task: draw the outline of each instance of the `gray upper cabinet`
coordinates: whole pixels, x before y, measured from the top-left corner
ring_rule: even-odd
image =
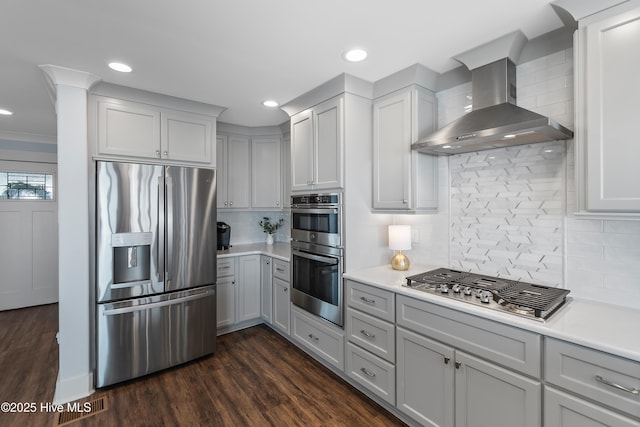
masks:
[[[219,209],[248,209],[250,206],[250,186],[251,172],[250,168],[251,162],[251,147],[249,138],[232,135],[218,135],[216,148],[218,160],[217,197],[217,205]]]
[[[251,187],[252,201],[251,206],[254,208],[274,208],[279,209],[283,207],[282,198],[282,186],[281,179],[282,175],[281,158],[282,160],[281,149],[282,144],[280,137],[260,137],[251,139],[251,160],[252,166]]]
[[[638,119],[637,100],[640,96],[640,87],[637,74],[640,67],[640,50],[637,45],[640,38],[640,1],[631,1],[590,16],[579,22],[579,28],[575,36],[576,96],[576,172],[578,196],[578,214],[614,217],[636,216],[640,215],[640,169],[637,164],[640,157],[640,147],[635,138]]]
[[[292,176],[291,191],[301,191],[335,189],[343,187],[343,97],[338,96],[309,109],[297,114],[291,118],[291,170]]]
[[[93,101],[97,116],[96,136],[97,140],[96,153],[97,157],[114,158],[148,159],[161,161],[207,165],[215,167],[215,151],[213,145],[213,136],[215,135],[216,121],[214,117],[190,112],[174,110],[136,102],[100,96],[94,96]]]
[[[411,151],[411,143],[435,130],[436,126],[436,99],[432,92],[416,85],[406,88],[376,99],[373,105],[373,208],[379,210],[398,210],[402,211],[435,210],[438,205],[438,164],[437,157]]]

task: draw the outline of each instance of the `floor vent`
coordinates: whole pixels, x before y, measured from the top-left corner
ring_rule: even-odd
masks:
[[[107,402],[104,397],[91,401],[78,403],[78,402],[67,404],[67,409],[61,412],[56,413],[53,426],[55,427],[64,426],[97,414],[107,410]]]

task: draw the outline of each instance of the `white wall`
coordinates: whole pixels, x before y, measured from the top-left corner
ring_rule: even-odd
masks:
[[[440,182],[441,206],[439,214],[398,220],[420,229],[421,241],[408,254],[413,261],[447,266],[490,274],[522,279],[571,289],[571,296],[588,298],[640,309],[640,221],[577,219],[573,215],[575,208],[574,148],[572,140],[565,142],[554,142],[456,155],[445,158],[450,170]],[[550,117],[569,128],[574,126],[573,79],[573,49],[568,49],[518,66],[517,71],[518,101],[519,105]],[[470,102],[471,84],[467,83],[438,93],[439,127],[462,115]],[[439,232],[446,217],[448,233]],[[446,260],[441,256],[446,246],[448,254]]]

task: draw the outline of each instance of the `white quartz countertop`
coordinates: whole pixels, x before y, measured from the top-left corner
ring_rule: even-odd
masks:
[[[417,265],[406,271],[394,271],[389,264],[343,274],[345,278],[363,283],[471,314],[559,339],[586,346],[640,362],[640,334],[637,329],[640,324],[640,310],[606,304],[595,301],[568,297],[568,302],[562,307],[545,323],[497,311],[408,288],[403,286],[406,282],[405,277],[438,268],[433,266]]]
[[[291,247],[289,243],[281,242],[277,242],[271,245],[267,245],[266,243],[260,243],[240,244],[231,246],[229,249],[217,251],[217,257],[222,258],[236,256],[256,254],[262,254],[288,262],[290,261],[291,251]]]

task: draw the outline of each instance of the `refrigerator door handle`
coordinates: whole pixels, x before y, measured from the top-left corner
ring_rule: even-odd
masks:
[[[174,267],[173,263],[174,227],[173,225],[174,221],[174,215],[173,184],[173,180],[166,167],[165,172],[166,208],[164,227],[164,232],[166,233],[165,242],[166,240],[165,276],[166,282],[165,291],[171,289],[171,281],[172,279],[171,274]]]
[[[158,212],[157,235],[157,254],[156,269],[158,277],[158,282],[164,282],[165,270],[165,192],[165,184],[164,177],[158,177]]]
[[[117,308],[106,308],[102,311],[102,315],[109,316],[141,311],[143,311],[170,305],[174,305],[215,295],[215,290],[209,290],[207,291],[199,292],[194,294],[185,296],[178,298],[171,298],[163,299],[160,301],[144,304],[138,304]]]

